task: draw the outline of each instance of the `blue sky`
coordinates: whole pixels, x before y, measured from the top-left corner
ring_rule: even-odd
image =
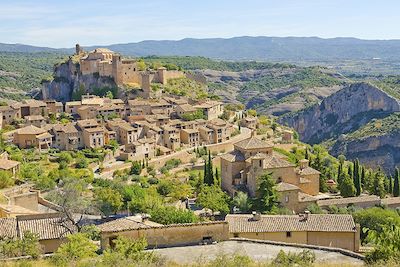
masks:
[[[354,37],[366,39],[400,39],[400,32],[398,28],[400,24],[400,1],[396,0],[197,0],[134,0],[128,1],[114,0],[0,0],[0,43],[19,43],[55,47],[71,47],[77,42],[83,45],[100,45],[133,42],[145,40],[176,40],[188,37],[199,38],[245,36],[317,36],[325,38],[336,37]]]

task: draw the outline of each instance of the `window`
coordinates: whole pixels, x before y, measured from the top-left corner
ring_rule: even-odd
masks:
[[[286,237],[289,238],[291,237],[291,232],[286,232]]]
[[[285,201],[286,203],[289,202],[289,196],[287,194],[285,197]]]
[[[259,163],[259,167],[262,167],[262,160],[260,160]]]
[[[233,236],[234,234],[234,238],[238,238],[239,237],[239,233],[234,233]]]

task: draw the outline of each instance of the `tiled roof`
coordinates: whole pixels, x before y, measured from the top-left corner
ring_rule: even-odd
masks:
[[[302,169],[298,168],[296,169],[297,173],[301,175],[307,175],[320,174],[320,172],[310,167],[307,167]]]
[[[228,161],[233,162],[245,161],[245,157],[244,156],[240,151],[235,150],[231,152],[226,154],[224,154],[220,157]]]
[[[256,149],[272,147],[273,146],[259,139],[254,136],[253,136],[249,138],[238,142],[234,144],[236,146],[243,149]]]
[[[160,226],[162,225],[154,222],[149,221],[145,221],[143,223],[141,219],[136,216],[129,216],[131,217],[127,217],[119,219],[118,219],[108,222],[99,225],[99,229],[103,232],[114,232],[132,230],[140,229],[149,228],[156,226]]]
[[[300,190],[299,187],[295,186],[295,185],[283,182],[279,183],[278,183],[276,187],[276,190],[280,192],[287,191]]]
[[[29,121],[44,120],[46,119],[41,115],[31,115],[29,116],[25,116],[25,119]]]
[[[316,202],[317,200],[318,199],[308,194],[301,192],[298,193],[298,198],[299,202]]]
[[[21,163],[20,162],[12,160],[4,159],[0,159],[0,169],[4,170],[8,170],[17,166]]]
[[[75,126],[74,124],[70,123],[64,125],[60,124],[54,125],[53,129],[55,130],[53,131],[61,131],[65,133],[77,133],[78,131]]]
[[[228,214],[225,219],[229,225],[229,232],[234,233],[271,232],[309,231],[316,232],[356,232],[356,227],[354,221],[351,215],[335,214],[309,214],[307,219],[298,215],[261,215],[260,220],[253,220],[253,215],[249,214],[244,215]]]
[[[183,105],[178,105],[177,108],[178,108],[185,112],[192,112],[196,111],[196,107],[195,109],[192,105],[188,104],[181,104]]]
[[[267,156],[264,161],[264,168],[279,168],[290,167],[294,167],[295,165],[286,160],[283,159],[279,157],[275,154],[270,155],[272,156]]]
[[[16,216],[16,218],[0,218],[0,237],[5,237],[5,236],[14,238],[18,237],[23,238],[25,232],[28,231],[38,235],[39,240],[58,239],[64,237],[69,233],[64,225],[68,225],[68,229],[74,229],[74,226],[70,223],[64,222],[62,218],[59,214],[55,213],[48,214],[20,215]]]
[[[29,126],[24,127],[17,130],[16,132],[19,134],[34,134],[36,135],[41,134],[46,132],[46,131],[33,125],[29,125]]]
[[[15,218],[0,218],[0,237],[4,237],[13,238],[17,237],[17,223]]]
[[[373,195],[369,195],[367,196],[363,196],[344,198],[329,199],[323,200],[318,200],[317,204],[320,206],[340,205],[341,204],[353,204],[367,202],[375,202],[380,203],[380,198],[377,196]]]
[[[188,223],[176,224],[164,225],[149,221],[142,222],[141,219],[136,216],[130,216],[132,217],[127,217],[104,223],[98,226],[101,232],[117,232],[135,230],[139,229],[160,228],[184,227],[190,227],[198,225],[209,225],[224,224],[228,223],[225,221],[215,221],[195,223]]]
[[[46,218],[40,217],[43,215],[34,215],[18,216],[18,225],[20,233],[22,239],[24,234],[27,231],[37,234],[40,240],[56,239],[64,237],[69,233],[66,227],[63,226],[63,219],[56,214],[46,214]],[[70,227],[72,228],[72,224]]]

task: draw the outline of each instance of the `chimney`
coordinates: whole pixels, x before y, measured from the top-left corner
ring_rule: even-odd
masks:
[[[306,210],[304,212],[304,220],[307,221],[309,217],[310,211]]]
[[[255,221],[260,221],[261,219],[261,214],[259,212],[253,211],[252,214],[252,220]]]
[[[309,167],[309,160],[305,159],[301,160],[300,160],[299,164],[300,162],[300,169],[302,170],[308,167]]]

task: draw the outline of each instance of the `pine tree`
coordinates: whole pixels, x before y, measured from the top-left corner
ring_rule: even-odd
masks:
[[[400,176],[399,178],[400,173],[398,167],[397,169],[396,167],[395,172],[393,187],[393,195],[394,197],[398,197],[400,194],[399,180]]]

